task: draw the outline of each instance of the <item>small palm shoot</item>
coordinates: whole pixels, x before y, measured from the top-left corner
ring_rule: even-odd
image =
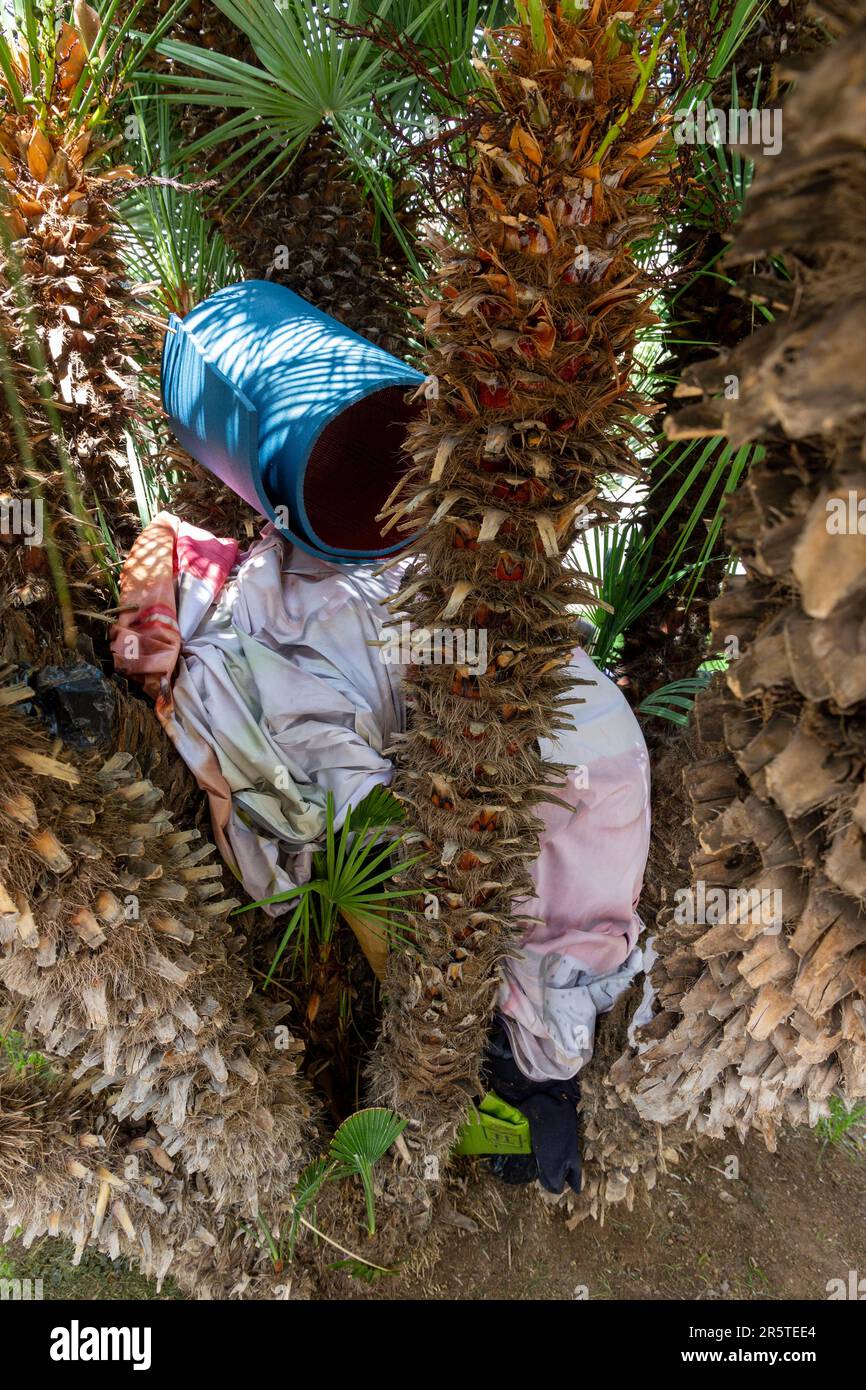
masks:
[[[359,1111],[348,1117],[338,1129],[331,1142],[330,1155],[334,1164],[333,1177],[338,1178],[357,1176],[363,1185],[366,1204],[368,1235],[375,1235],[375,1215],[373,1181],[373,1166],[391,1147],[406,1127],[407,1121],[386,1108],[374,1107]]]
[[[235,915],[260,907],[297,900],[264,983],[267,988],[284,953],[292,945],[292,969],[302,960],[305,978],[309,977],[311,948],[317,944],[320,962],[327,959],[341,914],[348,914],[394,945],[405,942],[404,909],[399,902],[413,895],[413,890],[389,886],[396,874],[419,862],[423,856],[404,858],[395,866],[392,858],[406,843],[406,835],[388,836],[389,828],[403,821],[405,813],[396,798],[383,787],[375,788],[355,809],[349,808],[338,834],[335,825],[335,807],[332,793],[328,793],[326,805],[326,836],[324,849],[314,854],[311,880],[302,885],[236,909]]]
[[[293,1259],[301,1228],[306,1229],[339,1251],[346,1259],[333,1267],[344,1267],[351,1273],[368,1272],[368,1277],[395,1273],[347,1249],[317,1227],[315,1202],[326,1183],[352,1177],[359,1177],[364,1188],[368,1235],[375,1235],[375,1202],[373,1180],[373,1167],[389,1150],[406,1127],[407,1121],[388,1108],[372,1107],[358,1111],[342,1123],[332,1138],[327,1155],[313,1160],[300,1174],[292,1194],[292,1207],[284,1236],[274,1232],[260,1215],[258,1221],[262,1239],[277,1274]]]

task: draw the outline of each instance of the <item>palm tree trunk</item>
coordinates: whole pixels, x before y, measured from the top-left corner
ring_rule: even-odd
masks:
[[[686,266],[697,256],[684,290],[675,282],[673,290],[678,292],[672,315],[677,325],[663,371],[676,383],[689,366],[706,357],[707,344],[730,352],[752,332],[755,310],[748,300],[732,296],[716,265],[729,239],[736,210],[716,199],[709,219],[698,226],[685,225],[676,230],[672,264]],[[692,676],[708,653],[709,604],[719,593],[728,557],[710,563],[694,585],[689,574],[660,597],[625,634],[619,670],[620,682],[634,706],[664,683]],[[762,106],[777,106],[789,85],[790,64],[827,41],[820,27],[809,18],[802,0],[784,5],[770,4],[756,17],[748,33],[713,86],[709,103],[725,111],[730,107],[734,89],[742,106],[750,106],[757,85]],[[661,464],[641,509],[640,520],[646,537],[659,530],[653,547],[653,569],[662,570],[691,518],[696,492],[695,484],[678,503],[674,502],[692,461],[687,458],[676,468]],[[677,562],[684,567],[697,562],[718,502],[714,494],[707,502],[704,516]],[[676,406],[672,387],[659,398],[665,412]],[[650,724],[647,735],[659,736],[659,729]],[[710,268],[713,273],[700,274],[700,265]],[[672,503],[675,510],[662,522]]]
[[[642,102],[634,101],[636,69],[614,0],[597,0],[589,11],[551,3],[535,6],[535,37],[524,23],[499,35],[503,63],[491,69],[492,89],[477,97],[478,132],[470,146],[471,189],[458,211],[460,244],[441,247],[441,266],[427,293],[426,328],[432,342],[426,361],[439,393],[409,437],[414,466],[395,515],[409,530],[425,527],[402,593],[395,602],[416,628],[484,629],[488,639],[488,668],[425,665],[412,674],[410,730],[399,746],[397,786],[430,859],[413,879],[418,891],[416,952],[391,957],[382,1040],[373,1065],[374,1095],[414,1121],[422,1154],[445,1157],[478,1084],[486,1033],[496,998],[497,963],[521,932],[511,904],[529,889],[529,867],[538,851],[537,804],[557,789],[557,770],[539,754],[539,737],[556,735],[559,703],[570,685],[564,670],[579,639],[572,604],[591,600],[591,590],[566,559],[578,520],[604,518],[596,493],[603,473],[637,473],[631,446],[633,419],[645,408],[628,383],[636,335],[651,317],[643,283],[629,255],[629,244],[652,218],[644,200],[664,177],[651,155],[661,134],[651,88]],[[659,13],[652,3],[634,14],[634,30],[645,35]]]
[[[866,189],[859,116],[866,93],[864,6],[842,0],[820,8],[822,17],[839,40],[801,79],[784,106],[784,151],[759,168],[728,263],[741,266],[771,255],[782,258],[797,288],[789,309],[722,360],[691,369],[686,381],[705,398],[676,416],[670,432],[682,438],[703,427],[720,428],[732,441],[765,440],[767,453],[729,509],[728,542],[746,569],[712,605],[715,641],[740,655],[696,707],[704,754],[685,774],[696,838],[691,885],[660,918],[658,988],[667,1016],[652,1048],[617,1069],[641,1114],[661,1122],[688,1116],[698,1133],[757,1130],[772,1148],[781,1124],[816,1123],[836,1092],[851,1100],[866,1095],[866,665],[862,641],[866,612],[866,478],[863,466],[864,408],[859,344],[866,329],[866,257],[860,232]],[[732,372],[740,381],[738,401],[718,397],[718,381]]]

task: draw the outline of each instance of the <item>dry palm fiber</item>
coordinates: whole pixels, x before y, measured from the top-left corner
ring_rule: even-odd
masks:
[[[181,39],[204,49],[228,54],[244,61],[251,61],[251,48],[245,36],[212,0],[188,0],[183,12],[166,33],[166,38]],[[147,33],[152,33],[172,7],[173,0],[146,0],[136,19],[136,27]]]
[[[114,705],[113,743],[117,748],[131,755],[144,777],[153,782],[163,794],[165,808],[185,830],[193,827],[210,834],[210,813],[207,798],[184,762],[180,759],[155,714],[152,705],[141,693],[130,690],[124,678],[115,676],[111,682]]]
[[[50,92],[30,90],[30,67],[23,54],[13,77],[23,93],[17,101],[8,75],[0,75],[3,111],[0,127],[0,348],[6,391],[0,394],[0,491],[20,502],[36,489],[46,504],[45,545],[2,544],[0,603],[31,609],[32,626],[50,636],[60,629],[53,581],[63,560],[73,589],[64,611],[66,640],[73,641],[71,608],[84,605],[87,585],[104,586],[107,558],[99,534],[100,511],[116,546],[130,541],[134,528],[123,428],[134,408],[138,331],[110,221],[116,181],[127,171],[111,167],[87,125],[76,129],[68,108],[85,60],[85,43],[73,25],[63,22],[57,38]],[[95,17],[86,5],[77,5],[82,22]]]
[[[623,1201],[630,1212],[637,1200],[653,1191],[659,1177],[680,1161],[681,1151],[687,1140],[683,1124],[666,1127],[647,1123],[632,1104],[628,1094],[617,1088],[618,1076],[615,1064],[625,1053],[632,1016],[639,1004],[641,991],[633,987],[599,1021],[593,1055],[581,1074],[581,1097],[579,1105],[583,1175],[581,1193],[567,1196],[567,1207],[573,1214],[568,1226],[572,1227],[589,1216],[603,1224],[608,1208]]]
[[[796,290],[789,310],[721,360],[694,368],[687,376],[688,393],[705,393],[702,402],[681,412],[668,427],[676,437],[721,428],[732,440],[762,440],[767,453],[731,504],[727,539],[745,568],[710,609],[714,634],[720,649],[736,637],[740,656],[696,706],[704,756],[685,775],[698,844],[692,860],[693,893],[722,889],[721,909],[692,922],[670,911],[659,932],[661,961],[654,975],[669,1021],[638,1060],[616,1065],[641,1113],[664,1123],[682,1116],[707,1135],[758,1130],[771,1147],[782,1123],[815,1123],[835,1092],[850,1100],[866,1095],[866,878],[863,871],[866,824],[866,657],[863,646],[866,593],[866,542],[857,521],[857,502],[866,498],[863,445],[866,421],[857,348],[866,320],[866,255],[859,232],[866,203],[866,26],[863,5],[841,5],[818,12],[840,39],[802,78],[784,107],[784,151],[759,168],[729,260],[735,266],[772,254],[783,258]],[[713,395],[719,371],[739,376],[739,401],[723,402]]]
[[[708,344],[731,350],[752,331],[758,310],[748,297],[732,295],[727,277],[715,273],[715,263],[729,241],[738,214],[736,185],[722,178],[720,186],[704,176],[706,147],[679,148],[689,174],[696,174],[694,194],[686,197],[681,209],[681,225],[670,228],[674,247],[663,294],[671,296],[674,327],[662,367],[668,386],[659,398],[666,412],[674,406],[674,384],[689,365],[706,359]],[[689,570],[641,613],[641,621],[626,632],[617,674],[635,707],[654,689],[677,679],[693,676],[708,650],[709,603],[720,591],[727,562],[722,555],[696,576]],[[826,43],[829,38],[808,14],[806,0],[794,0],[786,4],[772,3],[757,13],[729,62],[715,82],[709,105],[725,111],[734,104],[734,92],[741,107],[779,108],[783,92],[791,86],[796,60]],[[695,486],[677,498],[694,459],[689,453],[679,458],[674,454],[651,472],[651,487],[639,508],[645,536],[659,529],[652,546],[653,568],[658,572],[669,560],[697,503]],[[698,560],[716,514],[718,497],[711,489],[701,522],[679,555],[681,570]],[[652,719],[645,732],[654,745],[663,724]],[[753,269],[759,275],[771,267],[758,261]]]
[[[201,1299],[297,1297],[307,1282],[301,1272],[278,1275],[235,1212],[216,1211],[202,1175],[192,1182],[171,1162],[153,1130],[120,1126],[85,1092],[86,1082],[73,1083],[55,1058],[45,1072],[0,1070],[0,1240],[19,1239],[27,1246],[46,1236],[67,1237],[74,1245],[73,1263],[77,1263],[86,1249],[125,1259],[160,1285],[169,1274],[188,1295]]]
[[[304,148],[278,183],[254,191],[242,208],[228,211],[219,219],[222,232],[251,277],[271,279],[288,287],[334,318],[402,359],[409,352],[408,273],[406,267],[384,258],[374,239],[374,206],[326,129],[322,129]]]
[[[73,1082],[58,1058],[48,1057],[48,1071],[0,1069],[0,1240],[19,1239],[27,1246],[47,1235],[72,1240],[75,1264],[86,1249],[125,1259],[159,1284],[168,1276],[193,1298],[295,1299],[346,1295],[345,1272],[334,1270],[334,1260],[355,1255],[372,1264],[418,1269],[433,1264],[443,1228],[462,1220],[444,1198],[439,1204],[438,1222],[433,1226],[431,1188],[408,1175],[403,1162],[396,1154],[375,1165],[377,1229],[374,1239],[367,1235],[363,1192],[358,1182],[329,1183],[305,1217],[338,1244],[302,1229],[291,1260],[285,1258],[293,1194],[289,1185],[275,1195],[257,1223],[246,1212],[214,1207],[205,1174],[190,1179],[168,1157],[154,1129],[115,1122],[86,1091],[87,1081]],[[274,1260],[262,1233],[266,1225],[285,1257]],[[446,1196],[459,1202],[462,1185],[449,1181]]]
[[[589,1216],[604,1222],[607,1207],[623,1200],[630,1211],[637,1198],[653,1190],[660,1174],[679,1161],[683,1150],[694,1143],[681,1122],[664,1128],[646,1122],[637,1112],[628,1093],[634,1057],[628,1044],[633,1017],[642,1000],[645,984],[641,976],[611,1011],[598,1019],[593,1054],[580,1076],[581,1096],[579,1104],[584,1181],[579,1197],[567,1196],[572,1226]],[[691,821],[684,814],[684,772],[704,751],[694,731],[680,728],[654,745],[652,788],[652,837],[638,912],[648,925],[647,942],[664,953],[669,947],[669,934],[656,930],[663,912],[668,918],[678,889],[689,879],[689,855],[696,849]],[[662,1006],[640,1036],[644,1044],[665,1032],[675,1019]]]
[[[140,773],[129,753],[117,752],[106,761],[74,759],[57,747],[35,723],[7,704],[0,711],[5,758],[0,774],[0,937],[3,943],[0,983],[23,1008],[23,1028],[50,1052],[66,1057],[97,1091],[107,1090],[109,1110],[118,1118],[152,1122],[170,1156],[177,1155],[187,1173],[206,1172],[213,1205],[234,1204],[254,1213],[260,1200],[290,1183],[302,1160],[311,1125],[311,1105],[297,1077],[296,1046],[277,1049],[273,1029],[278,1020],[249,998],[253,984],[228,924],[219,863],[210,862],[215,850],[194,830],[177,830],[160,791]]]
[[[545,5],[543,48],[536,52],[526,25],[497,34],[503,64],[490,70],[494,89],[475,98],[480,125],[470,149],[471,192],[457,213],[459,243],[439,246],[442,265],[426,299],[427,369],[439,393],[409,437],[413,467],[393,515],[406,529],[426,528],[413,547],[417,562],[395,604],[416,627],[457,626],[487,629],[489,665],[481,677],[457,666],[423,666],[409,685],[411,728],[397,750],[397,785],[429,860],[413,880],[426,896],[427,916],[418,911],[416,953],[392,955],[382,1040],[373,1064],[373,1092],[413,1122],[406,1140],[444,1158],[479,1079],[479,1067],[496,994],[498,962],[520,932],[511,904],[529,888],[528,867],[538,849],[537,802],[556,789],[556,769],[541,759],[537,739],[557,733],[559,705],[570,684],[563,669],[579,639],[571,605],[592,599],[591,584],[566,559],[577,521],[607,515],[596,495],[605,473],[639,474],[632,448],[648,407],[629,382],[636,336],[652,319],[644,283],[628,247],[654,220],[650,199],[667,176],[652,156],[663,133],[651,88],[639,99],[635,62],[615,25],[623,18],[615,3],[598,0],[574,22],[554,4]],[[630,15],[638,35],[658,12],[650,5]]]

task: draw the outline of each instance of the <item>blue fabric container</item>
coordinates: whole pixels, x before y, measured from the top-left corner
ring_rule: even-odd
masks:
[[[196,307],[182,320],[172,315],[162,354],[162,392],[164,405],[179,443],[195,458],[303,549],[341,564],[373,560],[402,548],[407,540],[384,537],[375,518],[408,464],[404,446],[407,424],[418,411],[404,397],[424,380],[423,375],[341,324],[283,286],[265,281],[249,281],[226,287]]]

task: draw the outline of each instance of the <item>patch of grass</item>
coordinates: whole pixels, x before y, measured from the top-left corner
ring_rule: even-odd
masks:
[[[166,1279],[161,1292],[157,1292],[155,1283],[134,1271],[122,1260],[112,1261],[109,1256],[87,1249],[78,1265],[73,1265],[74,1247],[69,1240],[44,1237],[27,1249],[14,1243],[4,1251],[10,1262],[12,1275],[3,1273],[4,1261],[0,1252],[0,1277],[42,1279],[44,1283],[44,1297],[46,1301],[125,1301],[176,1300],[184,1297],[170,1278]]]
[[[51,1076],[51,1068],[48,1060],[43,1054],[28,1048],[23,1033],[12,1031],[6,1034],[0,1033],[0,1054],[12,1068],[13,1071],[20,1074],[29,1068],[38,1074]]]
[[[852,1159],[863,1157],[866,1152],[866,1102],[848,1104],[840,1096],[832,1096],[829,1103],[829,1115],[820,1118],[814,1129],[821,1143],[819,1159],[823,1157],[825,1150],[830,1147],[840,1150]]]
[[[770,1282],[768,1275],[756,1263],[750,1256],[749,1261],[749,1268],[746,1272],[745,1279],[746,1285],[751,1294],[757,1297],[771,1297]]]

